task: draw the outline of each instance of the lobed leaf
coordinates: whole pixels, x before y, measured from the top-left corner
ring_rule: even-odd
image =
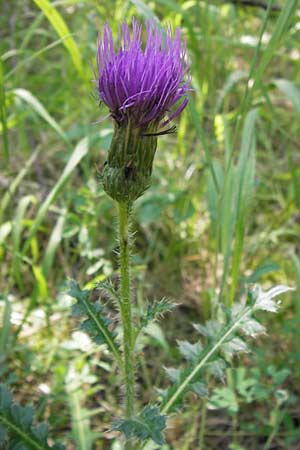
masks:
[[[97,344],[106,344],[115,357],[120,367],[122,367],[122,360],[121,355],[115,334],[109,329],[110,321],[107,317],[104,316],[102,306],[99,302],[94,304],[90,300],[91,290],[82,290],[79,285],[75,280],[71,280],[69,284],[70,288],[68,294],[77,301],[72,307],[72,313],[76,316],[82,316],[86,319],[80,325],[81,330],[86,331]]]
[[[114,422],[111,429],[122,432],[125,436],[127,440],[131,438],[137,438],[143,441],[149,439],[153,440],[156,444],[161,445],[164,443],[163,432],[166,426],[166,416],[161,414],[158,407],[149,405],[143,409],[141,413],[134,417],[130,419],[119,419]]]
[[[0,444],[4,444],[8,443],[10,449],[27,450],[64,450],[64,446],[57,443],[51,446],[48,445],[48,426],[44,423],[34,425],[33,407],[29,406],[22,407],[22,406],[14,402],[11,394],[7,387],[2,383],[0,386]]]
[[[274,300],[275,297],[290,290],[287,286],[279,285],[264,293],[260,287],[256,287],[248,293],[248,297],[246,301],[234,306],[231,311],[227,308],[220,321],[212,320],[203,325],[195,324],[194,328],[206,338],[207,345],[199,348],[199,352],[195,350],[195,344],[191,344],[187,342],[179,343],[181,353],[189,363],[186,368],[180,371],[174,371],[177,369],[167,369],[169,377],[173,379],[173,384],[166,392],[163,397],[161,405],[161,412],[166,413],[180,405],[186,393],[190,390],[195,391],[195,385],[203,380],[203,371],[207,371],[218,378],[223,379],[225,375],[225,370],[227,366],[226,357],[231,357],[236,353],[244,352],[248,351],[248,347],[245,341],[239,336],[241,333],[253,337],[264,331],[264,327],[260,325],[258,321],[252,317],[257,310],[263,310],[273,312],[277,311],[278,305]]]
[[[106,280],[97,284],[97,288],[101,291],[105,292],[106,294],[112,302],[116,304],[120,304],[121,303],[121,299],[119,294],[117,290],[115,288],[113,284],[110,280]]]
[[[203,349],[203,347],[200,342],[195,342],[197,343],[192,344],[187,341],[177,341],[179,348],[179,350],[183,357],[188,361],[189,361],[193,362],[198,360],[201,353]]]
[[[164,297],[160,300],[156,300],[151,303],[148,303],[146,309],[141,317],[139,327],[137,328],[135,338],[137,338],[141,330],[145,328],[152,323],[160,319],[165,313],[170,311],[174,309],[177,305],[169,299]]]

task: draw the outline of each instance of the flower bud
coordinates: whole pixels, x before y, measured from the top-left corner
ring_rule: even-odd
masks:
[[[101,175],[103,186],[107,194],[115,200],[121,202],[132,202],[142,195],[150,184],[153,162],[157,145],[157,136],[146,136],[140,135],[140,130],[129,126],[120,126],[116,124],[111,144],[108,155],[108,159],[105,164]]]

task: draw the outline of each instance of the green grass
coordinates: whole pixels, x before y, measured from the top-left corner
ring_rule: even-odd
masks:
[[[248,379],[255,379],[255,400],[248,403],[242,395],[237,418],[231,415],[230,409],[206,410],[205,448],[258,448],[298,449],[299,436],[297,421],[300,411],[298,378],[300,373],[299,329],[300,325],[299,287],[300,183],[299,131],[300,101],[299,6],[296,1],[266,1],[267,8],[237,6],[223,1],[160,0],[152,2],[111,0],[105,3],[94,0],[32,1],[11,0],[0,6],[1,51],[0,60],[0,191],[0,312],[4,322],[0,334],[0,378],[11,383],[21,402],[30,399],[38,405],[40,419],[52,412],[51,426],[71,449],[101,448],[117,450],[117,434],[106,433],[112,419],[121,412],[122,389],[116,390],[117,378],[104,349],[95,347],[84,334],[76,333],[65,291],[66,280],[70,277],[90,286],[109,277],[116,278],[116,257],[115,214],[111,202],[101,190],[99,176],[111,138],[112,122],[92,124],[107,113],[96,98],[91,65],[95,65],[97,34],[107,19],[117,33],[118,22],[133,15],[142,20],[150,19],[182,27],[191,61],[193,88],[189,105],[180,120],[176,134],[160,138],[151,188],[137,203],[134,219],[137,230],[133,260],[139,307],[149,298],[171,296],[179,305],[176,313],[170,314],[147,335],[146,358],[140,370],[141,404],[157,396],[148,387],[150,382],[162,388],[167,382],[162,366],[179,364],[179,356],[174,348],[175,340],[191,338],[191,323],[213,315],[217,299],[230,306],[242,294],[246,283],[257,282],[267,287],[280,282],[296,287],[295,292],[286,297],[279,313],[268,326],[269,339],[262,338],[253,355],[235,362],[235,367],[245,367]],[[200,400],[193,399],[193,409],[186,409],[178,418],[172,418],[167,437],[170,449],[199,449],[204,408]],[[273,412],[277,391],[285,389],[289,399],[280,405],[275,419]],[[71,374],[83,386],[80,393],[65,386]],[[284,380],[274,381],[273,367],[290,371]],[[276,4],[282,8],[277,12],[271,9]],[[222,424],[216,429],[215,423],[218,418]]]

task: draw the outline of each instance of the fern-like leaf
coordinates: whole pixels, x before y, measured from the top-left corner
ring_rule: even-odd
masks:
[[[70,288],[68,294],[77,301],[72,307],[72,313],[76,316],[81,316],[85,318],[80,327],[83,331],[87,332],[97,344],[106,344],[118,363],[120,368],[122,368],[122,360],[121,355],[115,334],[109,329],[110,321],[107,317],[104,316],[102,306],[99,302],[93,303],[90,300],[91,290],[82,290],[77,282],[71,279],[69,286]]]
[[[241,334],[254,337],[259,333],[264,331],[264,327],[261,326],[257,320],[252,317],[256,311],[261,310],[272,312],[276,312],[278,308],[278,303],[273,299],[277,296],[292,289],[282,285],[265,292],[258,287],[251,291],[244,302],[237,305],[231,310],[226,310],[222,321],[209,321],[204,325],[195,325],[195,329],[206,339],[207,343],[205,346],[199,343],[195,344],[190,344],[186,342],[179,343],[179,349],[185,358],[189,363],[186,368],[181,371],[176,371],[175,383],[164,393],[161,405],[161,411],[164,415],[179,405],[182,401],[185,394],[190,390],[195,390],[195,383],[199,388],[200,377],[203,378],[203,370],[207,370],[219,378],[223,377],[227,365],[227,361],[235,353],[248,351],[248,347],[246,343],[240,336]]]
[[[97,289],[101,290],[100,291],[105,293],[112,303],[118,306],[121,302],[121,299],[119,294],[112,282],[110,280],[106,280],[97,284]]]
[[[33,423],[33,411],[32,407],[28,406],[23,407],[18,404],[13,402],[12,396],[6,385],[2,384],[0,386],[0,448],[29,450],[64,450],[64,446],[57,443],[51,446],[48,443],[48,424],[42,423],[35,425]]]
[[[156,300],[152,302],[153,303],[148,302],[147,306],[140,320],[140,322],[139,331],[144,328],[152,322],[159,320],[164,314],[168,312],[173,310],[177,305],[169,299],[165,297],[164,297],[160,300]]]
[[[144,441],[150,439],[159,445],[163,445],[164,441],[163,435],[163,431],[166,426],[166,416],[161,414],[158,407],[147,405],[141,412],[141,413],[130,419],[119,419],[114,422],[111,429],[122,432],[125,435],[126,439],[135,438],[139,439],[140,441]]]

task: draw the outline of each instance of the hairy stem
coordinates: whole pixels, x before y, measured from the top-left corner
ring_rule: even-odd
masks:
[[[130,207],[129,203],[118,203],[119,213],[119,235],[120,257],[120,284],[121,302],[120,306],[123,331],[124,371],[125,369],[125,412],[126,418],[131,418],[134,413],[134,359],[134,345],[132,321],[132,316],[130,296],[130,276],[129,253],[129,235],[128,231],[129,211]]]

